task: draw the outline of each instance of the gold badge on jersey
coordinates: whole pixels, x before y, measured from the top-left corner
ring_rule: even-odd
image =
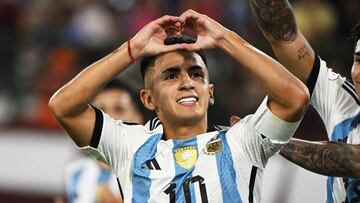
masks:
[[[180,166],[185,169],[189,169],[193,167],[197,160],[198,155],[197,148],[193,146],[189,146],[181,148],[175,150],[174,154],[175,160],[179,165]]]
[[[209,141],[206,145],[206,148],[202,151],[206,154],[209,155],[213,155],[221,151],[222,151],[222,143],[220,138],[218,137],[215,139],[213,139]]]

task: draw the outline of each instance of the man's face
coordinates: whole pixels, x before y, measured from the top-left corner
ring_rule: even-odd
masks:
[[[121,120],[138,123],[142,123],[143,121],[141,114],[140,114],[132,100],[131,97],[128,92],[125,91],[120,89],[113,88],[111,89],[106,89],[100,92],[95,98],[93,102],[93,104],[101,109],[111,117],[117,120]]]
[[[213,100],[213,85],[209,83],[209,75],[205,64],[201,57],[196,53],[184,51],[177,51],[175,52],[167,53],[157,58],[153,67],[150,67],[147,71],[145,81],[147,90],[150,96],[151,104],[145,106],[151,110],[155,110],[162,122],[170,121],[174,121],[179,124],[189,124],[194,123],[202,119],[207,119],[207,111],[210,100]]]
[[[357,42],[354,53],[354,60],[352,68],[352,73],[351,71],[352,77],[353,82],[355,86],[355,88],[359,99],[360,97],[360,38]]]

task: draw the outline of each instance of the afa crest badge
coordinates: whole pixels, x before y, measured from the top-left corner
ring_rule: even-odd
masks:
[[[204,153],[208,155],[213,155],[217,153],[222,151],[222,144],[221,139],[217,136],[216,138],[211,140],[207,143],[205,148],[203,150]]]
[[[179,166],[185,169],[191,169],[195,164],[197,160],[198,156],[198,152],[196,147],[192,146],[186,146],[188,147],[183,147],[175,150],[174,154],[175,160]]]

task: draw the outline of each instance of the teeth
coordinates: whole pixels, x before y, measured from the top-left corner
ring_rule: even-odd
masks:
[[[182,103],[192,103],[197,101],[198,100],[194,97],[186,97],[188,98],[183,98],[177,101],[177,102],[181,104]]]

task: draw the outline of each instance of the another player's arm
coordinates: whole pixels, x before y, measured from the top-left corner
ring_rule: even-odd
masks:
[[[90,142],[95,122],[95,112],[93,108],[88,105],[102,88],[109,81],[128,67],[131,62],[128,52],[128,43],[124,43],[117,50],[98,61],[87,67],[74,78],[55,93],[49,101],[49,107],[60,124],[64,128],[67,133],[75,142],[79,146],[88,146]],[[170,16],[165,16],[151,22],[142,29],[132,38],[130,49],[135,60],[148,55],[155,55],[164,52],[166,52],[181,48],[181,45],[176,45],[164,46],[163,41],[166,37],[165,29],[170,25],[177,26],[181,26],[178,22],[178,17]]]
[[[284,65],[288,70],[305,83],[307,82],[311,72],[314,63],[315,55],[314,51],[296,25],[293,9],[287,0],[249,0],[253,12],[260,27],[266,38],[270,43],[276,56],[280,63]]]
[[[309,100],[309,94],[307,89],[302,82],[292,75],[279,63],[249,44],[244,40],[233,32],[229,32],[221,42],[220,46],[230,55],[247,69],[251,71],[260,81],[264,86],[269,97],[269,101],[268,105],[272,112],[280,118],[290,122],[299,121],[302,117],[307,107],[307,104]]]
[[[195,45],[187,45],[193,49],[200,48],[210,48],[217,47],[223,50],[255,75],[265,87],[270,99],[268,105],[272,112],[281,119],[291,122],[298,121],[302,118],[309,100],[309,94],[307,89],[302,82],[292,75],[279,63],[273,59],[249,44],[234,32],[227,29],[215,21],[208,17],[195,12],[196,11],[189,10],[180,16],[180,21],[195,31],[198,36],[197,41]]]
[[[329,141],[321,142],[313,142],[296,139],[292,139],[290,142],[281,149],[280,154],[287,159],[292,162],[310,171],[328,176],[330,176],[360,178],[360,145],[352,145],[340,142],[333,142]]]

